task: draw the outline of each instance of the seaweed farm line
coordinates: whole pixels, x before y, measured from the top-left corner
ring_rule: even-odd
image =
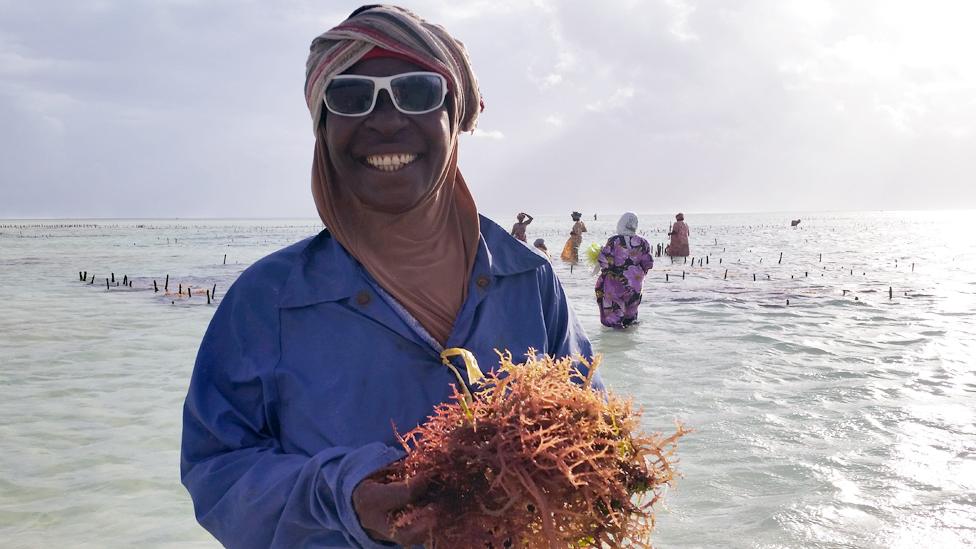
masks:
[[[654,543],[661,548],[732,547],[795,548],[969,547],[976,544],[976,244],[976,212],[905,212],[686,215],[692,231],[689,258],[657,257],[645,280],[639,325],[622,332],[600,326],[590,265],[553,263],[582,324],[604,358],[601,370],[608,386],[643,407],[645,429],[673,432],[675,419],[696,430],[683,438],[678,452],[680,477],[658,512]],[[4,305],[0,323],[0,536],[4,547],[90,546],[220,547],[194,520],[190,502],[178,479],[182,402],[199,341],[219,301],[243,269],[264,255],[319,231],[318,220],[0,220],[0,299]],[[567,216],[537,216],[527,230],[529,241],[543,237],[552,253],[561,249],[572,223]],[[586,213],[583,248],[607,240],[620,212],[600,212],[596,222]],[[654,247],[666,243],[670,215],[640,215],[640,231]],[[493,217],[507,229],[515,218]]]

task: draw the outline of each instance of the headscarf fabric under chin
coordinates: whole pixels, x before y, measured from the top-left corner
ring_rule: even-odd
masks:
[[[631,212],[625,212],[618,221],[616,229],[618,235],[632,236],[635,235],[638,225],[638,219],[637,215]]]
[[[313,40],[307,62],[305,92],[316,138],[312,172],[312,192],[320,218],[336,240],[440,343],[446,343],[459,310],[467,296],[467,288],[480,238],[480,227],[476,205],[457,166],[458,132],[474,130],[482,105],[480,93],[464,47],[441,27],[427,22],[408,10],[392,6],[372,6],[358,9],[347,20]],[[323,92],[330,79],[351,67],[376,47],[444,75],[448,82],[450,100],[445,103],[452,125],[449,159],[431,190],[409,211],[393,214],[375,211],[362,204],[347,188],[355,181],[340,181],[329,158],[324,128],[318,123],[323,116]]]

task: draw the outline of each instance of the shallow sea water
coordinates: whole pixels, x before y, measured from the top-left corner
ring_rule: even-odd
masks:
[[[646,281],[640,325],[621,332],[600,326],[589,267],[554,265],[597,351],[604,354],[603,376],[613,391],[632,395],[644,408],[647,429],[667,431],[677,419],[695,429],[679,446],[681,477],[658,514],[656,547],[830,548],[965,547],[976,545],[976,242],[976,212],[865,212],[847,213],[689,215],[693,256],[708,259],[701,265],[658,258]],[[319,230],[314,220],[0,220],[0,505],[0,538],[4,547],[219,547],[196,523],[178,472],[181,408],[196,349],[214,309],[202,295],[186,299],[152,292],[152,283],[211,288],[216,284],[218,299],[247,264]],[[569,218],[540,216],[528,229],[530,240],[542,236],[557,255],[571,224]],[[584,247],[609,237],[618,215],[600,214],[598,222],[588,216]],[[641,230],[652,243],[664,242],[669,216],[642,215]],[[104,287],[112,274],[133,278],[133,288]],[[79,270],[98,277],[94,285],[79,281]],[[804,219],[797,230],[788,226],[795,217]]]

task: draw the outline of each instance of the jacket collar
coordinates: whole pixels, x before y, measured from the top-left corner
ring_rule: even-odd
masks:
[[[362,266],[338,243],[327,229],[323,229],[318,235],[310,239],[305,247],[298,255],[282,289],[279,307],[283,308],[300,307],[322,302],[341,300],[352,296],[361,288],[365,277],[372,279]],[[532,251],[524,244],[513,238],[502,228],[484,216],[480,216],[480,230],[479,246],[475,260],[475,270],[484,265],[493,276],[507,276],[534,270],[545,264],[546,260]]]

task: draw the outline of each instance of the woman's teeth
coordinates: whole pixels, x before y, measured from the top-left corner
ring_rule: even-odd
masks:
[[[413,162],[417,159],[417,154],[384,154],[382,155],[370,155],[365,158],[365,162],[372,167],[382,171],[391,172],[399,170]]]

